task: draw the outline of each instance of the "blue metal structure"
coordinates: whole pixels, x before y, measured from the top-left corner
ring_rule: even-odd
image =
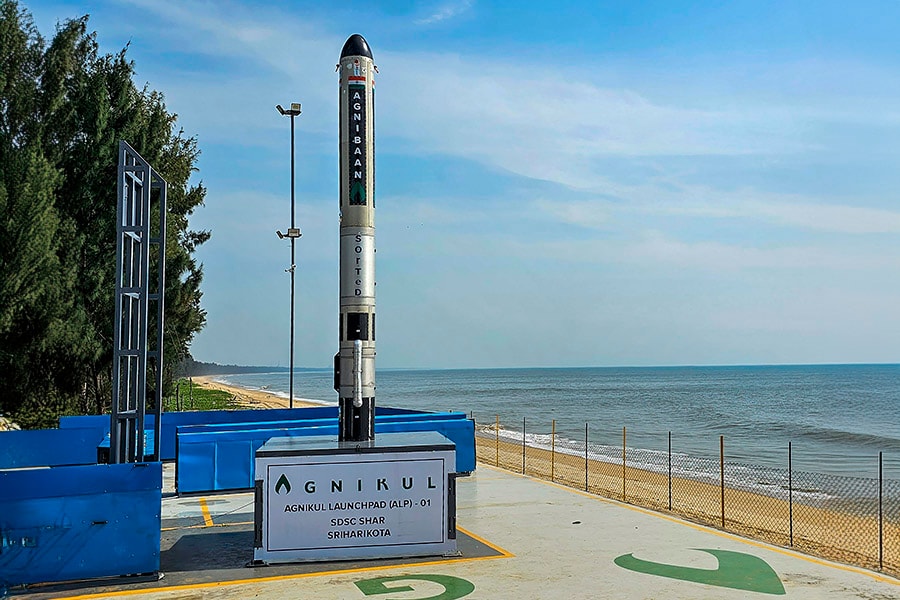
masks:
[[[109,418],[104,416],[101,424],[64,429],[0,432],[0,588],[38,583],[155,572],[159,570],[162,463],[96,464],[96,447],[108,433]]]
[[[78,428],[28,431],[12,431],[0,433],[0,469],[17,469],[35,467],[52,467],[70,465],[84,465],[96,463],[96,448],[106,434],[102,428]],[[108,417],[103,419],[108,425]]]
[[[158,572],[160,550],[161,463],[133,463],[129,464],[70,466],[40,469],[0,470],[0,588],[37,583]],[[1,444],[6,442],[6,434],[2,434]]]
[[[284,421],[300,419],[338,418],[338,409],[335,405],[297,409],[285,409],[197,411],[173,412],[163,413],[161,419],[159,459],[163,461],[175,461],[175,437],[177,427],[188,425],[207,425],[225,423],[239,423]],[[110,433],[110,420],[108,416],[92,415],[59,417],[59,425],[60,429],[77,428],[98,428],[101,432],[101,439]],[[431,414],[413,410],[378,406],[377,415],[396,415]],[[149,414],[146,421],[147,428],[151,429],[155,427],[155,415]]]
[[[176,486],[179,493],[193,493],[253,488],[255,451],[274,437],[320,436],[336,436],[338,432],[336,419],[327,424],[317,421],[289,426],[256,428],[249,424],[245,429],[229,428],[217,431],[214,427],[204,428],[194,427],[179,429],[177,436]],[[375,433],[419,432],[435,431],[449,438],[456,446],[456,467],[459,472],[472,472],[475,468],[474,422],[460,413],[444,413],[443,417],[431,420],[408,420],[401,418],[375,418]]]
[[[155,572],[159,570],[162,463],[95,464],[98,447],[108,443],[111,422],[108,416],[61,417],[59,430],[0,432],[0,589],[31,584]],[[338,408],[330,405],[320,408],[162,413],[157,437],[154,432],[156,416],[147,415],[147,447],[158,442],[160,457],[177,460],[178,487],[181,493],[253,488],[255,450],[274,436],[338,435]],[[453,441],[457,450],[457,468],[461,473],[475,469],[474,423],[462,413],[435,413],[379,407],[375,425],[378,433],[436,431]]]
[[[185,425],[177,427],[177,435],[188,433],[207,433],[225,431],[233,431],[251,429],[283,429],[297,426],[302,427],[325,426],[334,424],[334,417],[330,418],[314,418],[294,419],[279,421],[268,421],[190,425]],[[462,420],[466,418],[465,413],[453,412],[438,412],[436,413],[392,414],[379,414],[376,418],[376,422],[404,422],[450,420]]]

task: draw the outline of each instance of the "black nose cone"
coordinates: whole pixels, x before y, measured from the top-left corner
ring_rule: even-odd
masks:
[[[352,56],[363,56],[372,59],[372,53],[366,40],[360,34],[353,34],[348,38],[343,47],[341,53],[341,58]]]

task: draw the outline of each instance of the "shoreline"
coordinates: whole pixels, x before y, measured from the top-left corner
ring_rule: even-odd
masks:
[[[491,425],[480,425],[475,432],[477,462],[547,480],[596,495],[678,517],[746,537],[760,540],[846,563],[874,569],[881,568],[878,543],[880,528],[878,516],[869,507],[857,506],[858,498],[851,498],[853,506],[844,506],[827,497],[804,497],[795,491],[793,500],[757,490],[744,489],[730,480],[723,485],[690,477],[683,473],[673,473],[672,479],[648,465],[610,463],[590,451],[588,456],[557,447],[546,448],[532,439],[523,446],[522,441],[506,437]],[[233,395],[239,407],[252,409],[287,408],[288,398],[264,390],[249,389],[217,381],[215,375],[193,377],[194,383],[203,388],[222,390]],[[892,519],[890,507],[887,520],[883,523],[886,557],[883,567],[890,571],[896,568],[896,540],[900,534],[900,523]],[[295,397],[294,406],[298,408],[328,405],[324,402]],[[870,499],[861,504],[872,504]]]
[[[667,475],[628,465],[607,463],[589,455],[587,460],[582,456],[525,445],[497,436],[495,431],[476,430],[476,453],[478,462],[560,484],[592,494],[671,515],[740,535],[836,560],[875,569],[879,569],[878,536],[878,516],[830,506],[826,501],[792,501],[737,488],[726,483],[723,489],[720,485],[675,475],[670,488]],[[883,524],[887,553],[894,554],[895,541],[900,533],[900,523],[889,520]],[[892,568],[896,563],[889,559],[884,562]]]
[[[289,398],[263,390],[251,389],[229,384],[216,380],[220,375],[191,376],[192,383],[202,388],[223,391],[231,394],[241,409],[264,409],[289,408],[290,402]],[[333,404],[320,401],[294,397],[294,408],[302,408],[328,406]]]

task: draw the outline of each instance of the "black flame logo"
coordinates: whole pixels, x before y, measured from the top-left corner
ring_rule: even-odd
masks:
[[[290,493],[291,489],[291,485],[285,474],[282,474],[276,483],[275,490],[276,494],[281,494],[281,490],[283,487],[286,491],[286,493]]]

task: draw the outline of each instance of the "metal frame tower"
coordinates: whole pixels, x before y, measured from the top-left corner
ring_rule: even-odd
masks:
[[[163,367],[166,213],[167,182],[126,142],[120,140],[117,185],[117,226],[115,312],[110,441],[110,463],[144,462],[147,458],[159,460]],[[152,454],[145,449],[146,414],[150,408],[155,416]],[[155,304],[155,335],[148,337],[150,304]],[[152,366],[152,387],[147,384],[148,364]],[[151,273],[151,255],[156,257],[155,273]],[[158,220],[153,218],[152,205],[158,210]],[[156,290],[151,292],[151,279]]]

